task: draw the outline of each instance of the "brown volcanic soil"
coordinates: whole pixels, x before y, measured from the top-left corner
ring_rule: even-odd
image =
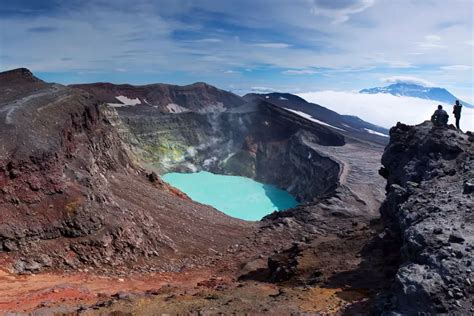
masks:
[[[372,296],[385,285],[380,249],[376,244],[367,242],[373,237],[373,230],[364,224],[354,221],[345,228],[339,227],[343,233],[303,237],[306,242],[299,242],[287,249],[275,251],[282,245],[288,245],[289,235],[282,229],[267,227],[244,244],[229,249],[226,253],[211,260],[212,265],[205,267],[185,268],[181,272],[155,273],[136,273],[125,277],[98,275],[92,271],[66,274],[60,272],[21,276],[2,271],[0,278],[9,284],[0,290],[0,310],[28,312],[34,310],[39,313],[50,314],[55,312],[80,311],[86,315],[107,315],[114,311],[139,315],[154,315],[158,312],[171,314],[196,313],[210,314],[220,312],[227,314],[239,312],[276,314],[305,313],[321,313],[325,314],[367,312]],[[276,274],[266,269],[269,256],[284,267],[288,258],[293,257],[297,263],[289,264],[296,269],[290,279],[270,282]]]

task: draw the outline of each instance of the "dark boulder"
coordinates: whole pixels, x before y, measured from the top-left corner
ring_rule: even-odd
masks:
[[[153,183],[157,182],[159,180],[159,176],[154,172],[150,172],[152,173],[148,174],[148,180]]]

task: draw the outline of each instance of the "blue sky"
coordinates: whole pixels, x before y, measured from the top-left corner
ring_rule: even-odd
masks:
[[[383,85],[385,78],[399,76],[419,78],[447,88],[459,96],[474,103],[473,91],[474,77],[473,27],[474,3],[469,0],[271,0],[214,1],[210,0],[138,0],[132,1],[80,0],[0,0],[0,71],[18,67],[28,67],[43,79],[63,83],[106,81],[118,83],[126,82],[136,84],[160,82],[183,84],[202,81],[239,93],[250,91],[277,91],[299,92],[326,90],[354,90]]]

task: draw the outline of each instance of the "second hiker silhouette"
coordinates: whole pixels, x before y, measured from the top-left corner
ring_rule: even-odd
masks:
[[[460,129],[460,119],[461,115],[462,105],[461,105],[459,100],[456,100],[454,105],[453,108],[453,113],[455,118],[456,124],[456,128],[459,129]]]

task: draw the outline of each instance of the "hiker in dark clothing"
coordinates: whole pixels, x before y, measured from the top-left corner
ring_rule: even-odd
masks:
[[[447,125],[449,116],[446,111],[442,109],[442,105],[438,105],[438,108],[434,113],[431,118],[431,120],[434,124],[436,126],[442,127],[446,127]]]
[[[455,104],[453,107],[453,113],[455,117],[456,123],[456,128],[459,129],[460,129],[459,121],[460,121],[462,105],[461,105],[459,100],[457,100],[456,99]]]

